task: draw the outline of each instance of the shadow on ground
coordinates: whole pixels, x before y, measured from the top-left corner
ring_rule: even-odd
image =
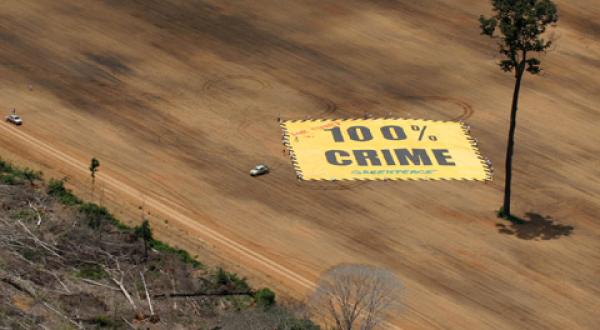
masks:
[[[536,213],[525,213],[526,218],[519,222],[514,221],[507,225],[501,223],[495,224],[501,234],[513,235],[520,239],[529,240],[546,240],[557,239],[563,236],[570,236],[574,228],[573,226],[555,223],[555,220],[548,216],[545,217]]]

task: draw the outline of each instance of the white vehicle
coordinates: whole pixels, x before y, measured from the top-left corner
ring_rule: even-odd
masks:
[[[16,125],[22,125],[23,121],[19,116],[15,114],[12,114],[6,117],[6,121],[12,123]]]
[[[265,165],[260,164],[251,169],[250,174],[252,176],[258,176],[266,174],[269,172],[269,168]]]

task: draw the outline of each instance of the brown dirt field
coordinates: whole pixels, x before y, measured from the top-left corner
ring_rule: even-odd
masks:
[[[558,1],[561,19],[555,32],[556,46],[543,61],[544,75],[525,78],[518,121],[514,182],[514,212],[532,220],[527,226],[499,225],[494,213],[501,203],[504,153],[513,77],[498,70],[494,42],[479,35],[477,17],[490,11],[488,1],[410,1],[192,1],[177,0],[101,1],[7,1],[0,2],[0,108],[16,108],[26,122],[21,128],[0,124],[1,157],[41,169],[49,176],[69,176],[74,189],[84,198],[90,197],[89,160],[93,155],[101,160],[95,199],[111,207],[125,221],[139,221],[142,204],[160,238],[191,250],[200,260],[228,265],[258,283],[266,283],[295,296],[308,293],[322,270],[342,262],[374,263],[394,270],[405,284],[404,309],[391,322],[402,328],[508,329],[517,328],[592,329],[600,325],[600,224],[600,137],[600,8],[594,0]],[[462,182],[379,182],[345,185],[298,183],[288,159],[282,155],[277,118],[326,118],[360,116],[366,111],[380,117],[389,113],[403,117],[466,120],[480,144],[481,152],[496,164],[495,181],[489,184]],[[259,161],[272,165],[273,173],[252,179],[247,171]]]

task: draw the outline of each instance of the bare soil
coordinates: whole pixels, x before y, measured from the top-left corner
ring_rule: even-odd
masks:
[[[600,9],[594,0],[558,1],[560,21],[552,36],[556,46],[542,59],[544,74],[524,78],[517,129],[513,194],[515,214],[531,221],[526,225],[514,226],[494,218],[502,198],[503,163],[513,77],[500,71],[494,42],[479,35],[477,17],[490,12],[488,1],[357,1],[191,1],[176,0],[112,1],[7,1],[0,3],[0,108],[16,108],[26,123],[20,128],[0,124],[0,151],[5,158],[43,170],[47,176],[69,176],[71,185],[83,198],[90,198],[89,160],[94,156],[101,161],[94,200],[109,206],[124,222],[137,223],[142,205],[159,238],[192,251],[209,264],[226,264],[258,283],[277,283],[280,290],[295,296],[310,293],[321,271],[342,262],[371,263],[391,268],[405,283],[404,310],[390,321],[401,328],[510,329],[517,328],[592,329],[600,323],[600,228],[597,219],[600,209],[599,107],[600,60]],[[319,184],[298,182],[282,148],[277,118],[329,118],[361,116],[365,114],[467,121],[483,152],[496,166],[494,181],[487,184],[463,182],[376,182],[364,184]],[[274,169],[267,177],[251,178],[247,171],[257,163],[266,163]]]

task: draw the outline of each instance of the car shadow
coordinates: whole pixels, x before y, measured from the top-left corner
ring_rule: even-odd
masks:
[[[509,235],[513,235],[520,239],[527,240],[548,240],[557,239],[563,236],[570,236],[575,227],[568,225],[563,225],[555,222],[553,218],[549,216],[543,216],[537,213],[529,212],[525,214],[526,218],[519,221],[513,221],[508,225],[501,223],[496,224],[499,233]]]

